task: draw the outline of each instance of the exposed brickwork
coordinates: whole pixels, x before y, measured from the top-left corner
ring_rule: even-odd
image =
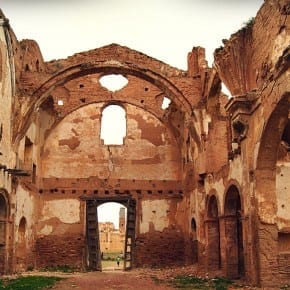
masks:
[[[36,262],[37,268],[41,268],[62,266],[67,265],[73,268],[83,268],[83,261],[85,253],[84,244],[84,238],[81,234],[77,235],[70,234],[69,236],[65,235],[65,236],[60,235],[54,236],[53,235],[40,238],[36,239]]]
[[[167,229],[162,232],[151,232],[147,234],[138,235],[136,239],[136,252],[135,263],[137,267],[144,267],[148,266],[153,267],[165,266],[176,265],[182,265],[184,262],[184,240],[183,236],[174,230]]]
[[[284,253],[280,253],[278,257],[279,269],[280,278],[282,283],[287,284],[289,283],[290,267],[289,261],[290,259],[290,252],[286,252]]]
[[[5,248],[1,248],[3,249],[0,249],[0,273],[3,274],[5,273]]]

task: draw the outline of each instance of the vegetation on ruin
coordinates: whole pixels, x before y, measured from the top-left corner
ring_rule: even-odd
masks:
[[[228,286],[233,283],[232,282],[226,278],[218,277],[210,279],[211,278],[204,278],[193,276],[185,276],[181,275],[175,277],[172,282],[173,286],[178,289],[211,289],[224,290],[228,289]]]
[[[252,26],[253,26],[255,19],[255,17],[252,17],[248,19],[249,20],[243,23],[243,28],[248,28]]]
[[[63,278],[55,277],[34,276],[29,276],[25,277],[20,277],[13,279],[0,279],[0,290],[4,289],[7,290],[38,290],[51,288],[56,282],[62,279]]]
[[[253,25],[255,21],[255,17],[252,17],[247,20],[248,21],[243,22],[243,26],[237,31],[238,33],[242,32],[244,33],[248,32],[251,33],[253,26]]]
[[[102,258],[102,260],[112,261],[116,261],[117,259],[117,257],[121,257],[122,255],[118,252],[104,252]]]
[[[169,280],[171,281],[165,281],[156,277],[157,276],[151,276],[151,279],[157,284],[164,283],[169,284],[175,288],[178,289],[206,289],[227,290],[229,286],[229,285],[233,284],[233,282],[226,278],[220,277],[210,278],[206,278],[188,275],[179,275]]]

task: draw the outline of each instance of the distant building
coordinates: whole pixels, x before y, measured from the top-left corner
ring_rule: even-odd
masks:
[[[119,217],[119,229],[115,229],[114,223],[112,222],[100,222],[98,223],[99,227],[99,232],[100,246],[101,252],[123,252],[124,250],[125,234],[125,208],[120,208]]]

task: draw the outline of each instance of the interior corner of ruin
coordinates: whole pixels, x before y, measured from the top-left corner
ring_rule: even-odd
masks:
[[[141,267],[163,267],[194,264],[210,273],[218,271],[230,279],[241,278],[252,284],[267,287],[290,282],[290,73],[289,66],[290,20],[285,0],[265,0],[251,25],[233,34],[229,40],[223,40],[224,46],[215,49],[213,67],[208,66],[203,47],[194,47],[187,57],[188,70],[178,69],[130,48],[116,44],[101,47],[58,60],[44,61],[38,44],[33,40],[18,40],[4,15],[0,16],[0,273],[5,274],[25,271],[30,267],[37,269],[64,264],[80,269],[100,270],[100,256],[110,245],[101,244],[109,237],[116,240],[110,247],[114,247],[123,240],[124,270]],[[109,202],[119,203],[125,210],[120,211],[120,226],[118,238],[111,224],[98,223],[98,207]],[[119,86],[111,88],[107,79],[118,79]],[[224,94],[223,86],[229,90]]]

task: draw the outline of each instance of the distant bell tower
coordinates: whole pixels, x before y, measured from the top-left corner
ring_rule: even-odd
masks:
[[[125,213],[125,208],[123,207],[121,207],[119,213],[119,231],[122,233],[126,232],[125,231],[126,224]]]

